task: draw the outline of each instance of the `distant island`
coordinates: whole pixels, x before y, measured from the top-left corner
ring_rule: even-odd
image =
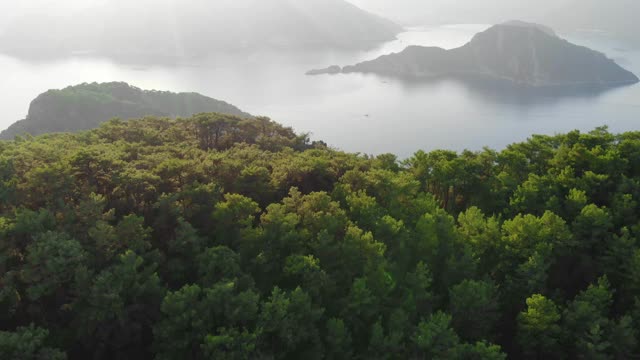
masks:
[[[87,83],[68,87],[61,90],[50,90],[38,96],[31,104],[26,119],[18,121],[0,134],[0,140],[7,140],[26,133],[34,135],[57,132],[73,132],[92,129],[97,127],[102,123],[112,118],[128,119],[149,116],[180,117],[188,117],[195,114],[213,112],[251,118],[251,115],[242,111],[233,105],[195,93],[175,93],[164,91],[153,91],[143,90],[123,82],[111,82],[109,83]]]
[[[161,62],[170,59],[188,59],[202,57],[224,51],[250,51],[272,48],[279,50],[296,49],[366,49],[394,39],[402,31],[402,27],[388,20],[365,11],[344,0],[307,0],[301,1],[279,0],[161,0],[111,0],[106,2],[96,2],[72,13],[44,14],[36,6],[30,13],[18,17],[6,26],[6,32],[0,35],[0,52],[24,58],[41,58],[53,56],[86,55],[104,56],[125,61]]]
[[[623,68],[601,53],[582,46],[575,45],[561,38],[550,28],[540,25],[517,21],[513,21],[494,26],[483,32],[476,34],[470,42],[459,48],[448,50],[436,47],[411,46],[402,51],[350,66],[340,67],[335,65],[324,69],[311,70],[306,74],[311,75],[346,73],[369,73],[406,78],[433,78],[446,77],[479,78],[508,81],[521,85],[537,87],[553,86],[600,85],[606,86],[630,84],[638,82],[638,77]]]

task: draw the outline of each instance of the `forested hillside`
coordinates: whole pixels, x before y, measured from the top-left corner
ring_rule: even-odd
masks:
[[[637,340],[640,329],[640,206],[640,132],[612,134],[605,129],[554,136],[537,136],[501,151],[417,153],[402,163],[393,155],[370,157],[336,151],[263,118],[244,120],[231,116],[204,114],[188,119],[147,118],[128,122],[113,120],[90,132],[18,138],[0,146],[0,359],[630,359],[639,353]]]
[[[102,123],[112,118],[131,119],[150,115],[170,117],[188,117],[201,113],[213,112],[244,117],[251,117],[251,115],[242,111],[231,104],[195,93],[176,93],[165,91],[143,90],[123,82],[111,82],[107,83],[85,83],[58,90],[50,90],[40,95],[31,102],[26,119],[18,121],[0,133],[0,140],[11,140],[17,135],[38,135],[55,132],[72,132],[97,128]]]

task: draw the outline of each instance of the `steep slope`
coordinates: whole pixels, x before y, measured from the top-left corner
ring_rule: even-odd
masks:
[[[134,1],[112,0],[85,9],[53,15],[42,13],[33,13],[16,20],[0,39],[0,51],[22,56],[66,55],[80,52],[122,58],[137,56],[156,57],[185,57],[204,56],[221,51],[254,49],[264,47],[293,48],[307,47],[350,48],[366,48],[381,42],[392,40],[402,28],[387,20],[366,12],[343,0],[308,0],[302,1],[280,0],[152,0],[140,0]]]
[[[519,84],[532,86],[583,85],[613,85],[633,83],[639,81],[636,76],[618,65],[603,54],[584,47],[572,44],[560,38],[549,28],[539,25],[520,22],[509,22],[498,25],[478,34],[468,43],[460,48],[449,50],[431,47],[412,46],[399,53],[383,56],[379,58],[343,68],[341,72],[348,73],[357,72],[416,78],[445,76],[478,77],[510,81]]]
[[[149,115],[172,117],[187,117],[198,113],[213,112],[248,117],[252,116],[230,104],[195,93],[175,93],[159,91],[145,91],[122,82],[98,83],[76,85],[60,90],[50,90],[40,95],[32,102],[26,119],[17,122],[0,134],[0,139],[11,139],[17,135],[25,133],[36,135],[53,132],[72,132],[91,129],[97,127],[101,123],[115,117],[124,119],[137,118]]]

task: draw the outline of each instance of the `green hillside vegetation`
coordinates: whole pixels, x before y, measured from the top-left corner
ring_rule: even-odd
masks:
[[[31,104],[26,119],[16,122],[6,130],[0,133],[0,139],[10,140],[19,135],[29,134],[34,135],[57,132],[71,132],[94,129],[104,122],[114,117],[124,119],[139,118],[145,116],[189,117],[199,113],[212,112],[248,117],[252,116],[242,111],[233,105],[195,93],[174,93],[166,91],[143,90],[122,82],[111,82],[109,83],[86,83],[57,90],[50,90],[38,96]]]
[[[555,136],[537,136],[502,150],[418,152],[404,162],[389,154],[373,157],[337,151],[264,118],[249,119],[213,114],[201,114],[189,119],[147,118],[127,122],[112,120],[89,132],[17,138],[0,144],[0,359],[507,359],[629,359],[637,356],[640,325],[640,131],[613,135],[604,128]]]

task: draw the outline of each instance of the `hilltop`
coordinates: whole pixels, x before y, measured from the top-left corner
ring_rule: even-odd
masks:
[[[123,82],[111,82],[109,83],[87,83],[69,87],[59,90],[50,90],[40,95],[32,101],[26,118],[15,123],[0,134],[0,139],[11,139],[17,135],[27,133],[34,135],[56,132],[72,132],[91,129],[112,118],[130,119],[146,116],[181,117],[188,117],[200,113],[211,112],[248,117],[252,116],[242,111],[233,105],[195,93],[175,93],[164,91],[155,91],[143,90]]]

